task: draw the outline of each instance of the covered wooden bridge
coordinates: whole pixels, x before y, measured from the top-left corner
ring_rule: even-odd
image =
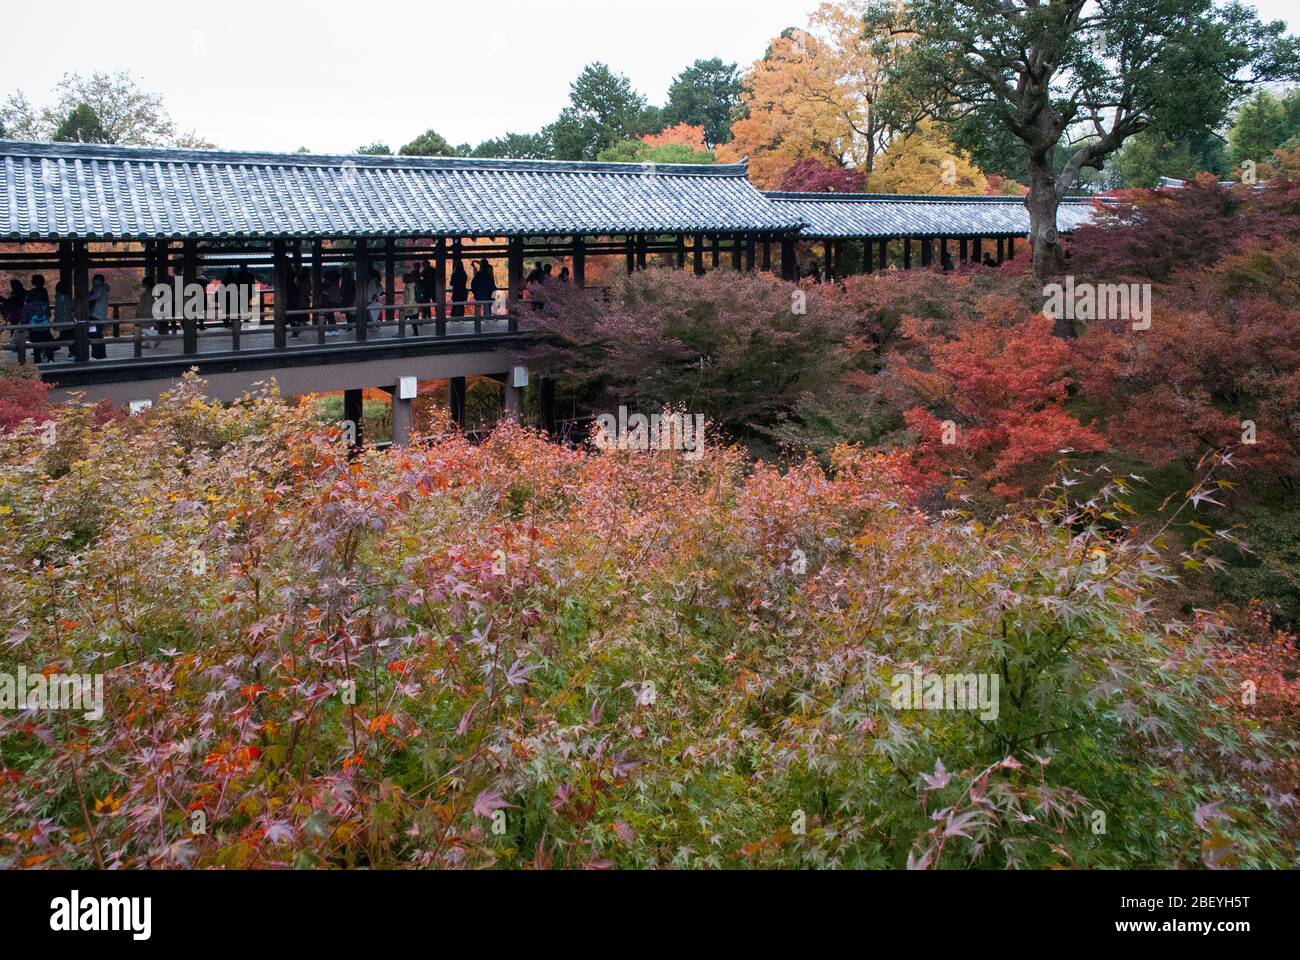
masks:
[[[774,205],[803,222],[800,240],[821,243],[824,262],[823,274],[833,277],[848,272],[869,272],[895,265],[906,270],[913,267],[915,249],[922,267],[932,266],[938,253],[938,264],[947,270],[971,263],[996,265],[1015,255],[1015,242],[1029,233],[1029,216],[1020,196],[959,196],[770,192],[765,195]],[[1058,211],[1058,231],[1064,235],[1089,222],[1096,207],[1094,198],[1080,197],[1063,200]],[[850,263],[844,247],[851,241],[860,244],[860,260]]]
[[[394,440],[404,439],[412,380],[448,379],[454,415],[463,404],[465,377],[484,375],[502,380],[505,409],[518,412],[527,375],[513,361],[531,334],[509,304],[526,296],[526,266],[531,260],[563,263],[573,284],[592,287],[592,272],[633,271],[653,261],[702,272],[711,268],[779,270],[788,279],[799,277],[798,242],[824,242],[828,277],[844,270],[844,242],[865,242],[864,271],[885,266],[886,248],[901,241],[901,267],[912,267],[912,241],[921,244],[921,265],[930,265],[936,241],[946,267],[948,238],[979,261],[981,238],[996,242],[999,260],[1028,226],[1020,199],[761,193],[748,182],[746,165],[670,165],[252,153],[0,141],[0,273],[27,282],[37,273],[47,277],[51,322],[38,333],[24,324],[6,323],[3,338],[21,361],[36,362],[58,395],[76,391],[121,403],[151,399],[196,366],[217,398],[234,399],[256,382],[274,377],[285,395],[344,390],[346,410],[359,415],[362,387],[382,387],[393,396]],[[471,263],[504,261],[499,293],[488,302],[470,298],[466,284]],[[1085,219],[1088,207],[1063,204],[1062,232]],[[414,268],[423,274],[411,293],[398,281]],[[94,279],[98,273],[110,281],[107,294]],[[239,288],[237,305],[221,297]]]

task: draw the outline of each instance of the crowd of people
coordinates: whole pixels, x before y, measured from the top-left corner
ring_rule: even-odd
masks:
[[[71,282],[63,278],[56,282],[53,303],[43,275],[37,274],[30,277],[30,286],[26,287],[20,279],[12,277],[8,295],[0,299],[0,316],[7,327],[18,329],[11,339],[15,350],[21,349],[24,342],[30,343],[35,362],[51,362],[58,352],[66,347],[69,357],[74,356],[76,338],[75,303]],[[104,275],[96,274],[88,294],[88,315],[87,332],[92,358],[102,359],[107,355],[104,340],[109,311],[109,288]]]
[[[10,279],[8,295],[0,298],[0,317],[11,330],[10,346],[15,352],[30,348],[35,362],[50,362],[66,347],[68,359],[75,359],[77,346],[76,302],[70,280],[57,281],[52,300],[43,275],[35,274],[26,286],[21,279]],[[356,311],[356,272],[348,268],[325,270],[316,286],[309,266],[290,270],[285,288],[287,327],[292,338],[318,323],[336,328]],[[426,260],[402,274],[402,292],[386,290],[381,273],[373,268],[367,275],[364,294],[369,323],[377,324],[395,303],[418,335],[421,323],[432,321],[441,292],[436,269]],[[468,261],[456,256],[447,279],[448,315],[454,319],[492,317],[498,289],[494,269],[487,258]],[[257,277],[246,263],[224,270],[211,305],[205,291],[200,330],[212,319],[224,326],[261,317]],[[142,278],[133,316],[114,316],[112,323],[132,322],[145,333],[144,347],[153,348],[182,328],[183,306],[170,297],[164,303],[157,294],[159,281],[151,274]],[[92,359],[106,358],[105,334],[110,322],[110,288],[103,273],[94,275],[88,294],[86,331]],[[542,287],[552,282],[569,283],[571,273],[566,265],[553,275],[553,264],[538,261],[525,279],[531,301],[540,308]],[[178,278],[164,276],[160,283],[171,284]],[[210,281],[201,277],[198,282],[206,291]],[[222,295],[224,291],[238,291],[237,298]],[[327,329],[327,336],[343,332],[338,329]]]

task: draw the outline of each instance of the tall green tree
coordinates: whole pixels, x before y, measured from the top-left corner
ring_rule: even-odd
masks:
[[[538,133],[525,134],[507,133],[503,136],[483,141],[473,148],[467,155],[479,158],[542,159],[550,159],[554,157],[554,147],[552,137],[552,128],[548,126]]]
[[[555,158],[566,160],[594,160],[602,150],[624,139],[632,139],[645,132],[649,120],[645,98],[634,90],[628,78],[612,71],[605,64],[597,62],[586,66],[570,87],[570,106],[565,108],[552,126]]]
[[[77,105],[58,126],[53,133],[52,140],[59,142],[107,143],[108,139],[102,123],[94,110],[90,105],[83,103]]]
[[[1128,138],[1154,125],[1167,130],[1212,130],[1224,121],[1229,110],[1258,81],[1300,75],[1300,48],[1281,22],[1263,24],[1253,10],[1233,1],[1219,6],[1211,0],[913,0],[897,8],[877,7],[867,15],[913,38],[892,67],[887,101],[900,122],[914,125],[928,115],[948,120],[979,112],[1021,141],[1026,156],[1029,192],[1027,199],[1034,272],[1042,280],[1065,267],[1056,223],[1057,208],[1085,167],[1099,171]],[[1073,324],[1063,320],[1056,332],[1071,336]],[[1067,158],[1058,171],[1055,155],[1063,148]]]
[[[1249,159],[1261,164],[1271,157],[1272,151],[1300,132],[1300,90],[1295,90],[1280,99],[1267,91],[1260,91],[1240,107],[1228,132],[1228,161],[1233,168],[1239,168]]]
[[[429,129],[399,149],[399,154],[409,156],[458,156],[460,151],[434,130]]]
[[[733,116],[740,105],[743,85],[738,64],[727,64],[719,58],[697,60],[675,77],[669,88],[667,102],[662,111],[660,119],[665,127],[683,123],[704,127],[706,143],[712,146],[731,140],[730,128]]]
[[[1148,128],[1127,140],[1112,162],[1118,185],[1125,187],[1154,187],[1162,177],[1189,179],[1204,170],[1221,177],[1227,174],[1226,151],[1222,137],[1213,133],[1182,139],[1175,139],[1154,128]]]

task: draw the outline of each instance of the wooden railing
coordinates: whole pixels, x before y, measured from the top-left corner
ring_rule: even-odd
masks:
[[[256,306],[236,316],[220,317],[209,307],[202,318],[122,317],[123,308],[137,304],[111,303],[109,320],[99,322],[81,321],[32,325],[0,325],[0,343],[15,353],[19,364],[53,362],[54,355],[66,349],[69,355],[67,362],[83,363],[99,359],[140,359],[163,344],[180,341],[179,356],[232,354],[245,350],[286,350],[312,342],[317,346],[327,345],[332,337],[347,337],[352,342],[366,342],[392,329],[396,339],[443,338],[484,334],[484,321],[505,321],[507,332],[519,332],[518,315],[506,307],[507,301],[443,301],[441,305],[431,301],[408,303],[394,300],[364,307],[360,323],[356,322],[357,306],[322,306],[276,312],[273,295],[264,290]],[[226,348],[201,349],[201,343],[225,339]],[[472,328],[450,332],[448,323]],[[49,333],[54,339],[38,340],[32,335]],[[249,345],[249,335],[256,337],[257,345]],[[95,336],[89,331],[92,324],[98,328]]]

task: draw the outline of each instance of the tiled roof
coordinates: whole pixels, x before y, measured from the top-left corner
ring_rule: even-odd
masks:
[[[746,180],[746,165],[675,165],[248,153],[72,144],[40,144],[0,140],[0,239],[232,238],[459,235],[464,236],[789,231],[803,223],[795,213],[771,203]]]
[[[1029,218],[1021,197],[983,196],[920,196],[914,195],[774,192],[765,195],[788,216],[802,220],[806,225],[800,236],[811,239],[898,237],[1024,236],[1029,231]],[[1067,198],[1058,209],[1058,231],[1069,232],[1090,221],[1093,208],[1091,198]]]

